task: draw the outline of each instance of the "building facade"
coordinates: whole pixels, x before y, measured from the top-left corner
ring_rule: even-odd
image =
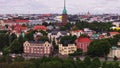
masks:
[[[71,35],[74,36],[74,35],[78,37],[76,38],[80,37],[81,34],[84,34],[83,30],[73,30],[75,31],[71,31]]]
[[[120,48],[118,47],[112,47],[112,50],[111,48],[109,55],[108,53],[108,57],[110,57],[114,58],[115,55],[117,58],[120,58]]]
[[[79,38],[75,40],[76,45],[78,49],[82,49],[84,51],[82,52],[87,52],[87,49],[91,41],[89,38],[85,37],[79,37]]]
[[[51,55],[53,51],[53,47],[52,44],[51,44],[48,42],[39,42],[35,41],[37,42],[33,41],[35,42],[31,41],[26,41],[26,43],[25,41],[23,45],[24,49],[23,48],[24,52],[24,56],[27,57],[32,58],[44,56],[50,56]]]
[[[64,55],[68,55],[73,53],[77,50],[77,46],[76,48],[75,44],[69,44],[66,46],[61,45],[63,44],[59,44],[59,54]]]

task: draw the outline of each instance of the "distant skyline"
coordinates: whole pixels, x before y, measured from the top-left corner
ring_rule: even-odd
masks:
[[[0,0],[0,14],[43,14],[56,13],[60,14],[62,13],[64,2],[63,4],[64,0]],[[66,0],[66,5],[68,13],[69,14],[84,14],[88,12],[88,11],[93,14],[101,14],[105,13],[120,14],[120,0]]]

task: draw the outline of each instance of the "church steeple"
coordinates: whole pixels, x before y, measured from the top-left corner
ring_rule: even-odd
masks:
[[[64,0],[64,8],[62,14],[62,25],[64,26],[67,22],[68,14],[67,16],[66,4],[66,0]]]
[[[64,0],[64,7],[62,15],[63,14],[67,14],[66,5],[66,0]]]

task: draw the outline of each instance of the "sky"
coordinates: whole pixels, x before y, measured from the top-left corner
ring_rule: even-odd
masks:
[[[63,9],[64,0],[0,0],[0,14],[41,14],[56,13],[61,14]],[[68,14],[84,14],[88,12],[90,12],[92,14],[98,14],[109,13],[120,14],[120,0],[66,0],[67,3],[66,4]]]

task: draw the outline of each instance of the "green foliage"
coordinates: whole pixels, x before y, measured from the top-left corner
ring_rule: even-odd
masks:
[[[41,30],[40,32],[44,35],[42,36],[47,36],[49,34],[45,31]]]
[[[54,50],[54,52],[58,53],[58,46],[55,42],[55,40],[53,40],[52,43]]]
[[[71,27],[75,26],[74,25],[68,22],[69,23],[67,23],[59,29],[62,31],[71,30]]]
[[[25,60],[22,56],[18,56],[16,57],[15,57],[14,61],[17,62],[23,62]]]
[[[101,39],[103,40],[95,40],[91,42],[89,47],[88,48],[88,53],[87,51],[88,55],[95,57],[96,56],[104,56],[108,54],[110,50],[111,46],[109,42],[107,40]]]
[[[79,36],[84,37],[88,37],[88,35],[86,34],[82,34]]]
[[[40,39],[40,41],[49,41],[48,37],[46,36],[42,36]]]
[[[98,57],[97,57],[93,59],[92,64],[95,66],[92,68],[99,68],[101,65],[101,63]]]
[[[4,47],[9,46],[9,35],[7,34],[2,33],[1,35],[0,33],[0,51],[2,51]]]
[[[19,51],[19,41],[17,39],[13,41],[10,46],[10,52],[13,53],[18,53]]]
[[[83,61],[88,67],[90,65],[92,61],[91,62],[91,58],[87,56],[87,58],[86,56]]]
[[[22,53],[23,51],[23,43],[25,42],[25,38],[21,35],[17,38],[19,39],[14,40],[11,44],[9,48],[10,48],[10,52],[13,53]]]
[[[106,31],[110,31],[110,27],[112,27],[113,26],[111,22],[105,22],[107,23],[101,22],[94,22],[90,23],[81,21],[82,22],[78,22],[75,24],[76,28],[81,29],[85,28],[89,28],[98,32]]]
[[[81,49],[77,49],[77,51],[76,51],[72,54],[68,54],[71,56],[81,56],[83,52],[82,51]]]
[[[115,61],[117,61],[118,59],[115,55],[113,59]]]
[[[29,30],[27,34],[25,34],[25,39],[29,41],[30,41],[34,40],[33,33],[34,35],[34,31],[32,30],[30,30],[30,32]]]
[[[10,43],[9,41],[10,45],[16,38],[17,40],[17,35],[14,33],[12,33],[9,37]]]
[[[119,63],[115,62],[109,63],[105,62],[104,61],[102,65],[99,59],[100,58],[95,58],[91,61],[92,60],[88,57],[87,57],[82,61],[75,61],[71,58],[66,58],[62,59],[57,57],[44,57],[42,58],[34,59],[26,60],[22,61],[24,60],[21,61],[9,62],[10,63],[6,62],[7,61],[1,63],[1,60],[0,63],[0,68],[120,68]]]
[[[0,33],[7,33],[9,31],[7,30],[0,30]]]
[[[7,55],[3,55],[5,56],[0,56],[0,62],[3,63],[3,62],[7,63],[11,63],[12,61],[12,57],[11,57]]]

